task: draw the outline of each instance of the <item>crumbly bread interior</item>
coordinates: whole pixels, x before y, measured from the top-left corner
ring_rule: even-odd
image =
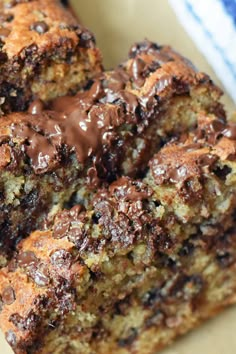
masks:
[[[219,102],[220,92],[206,75],[197,72],[183,58],[168,47],[156,47],[153,43],[143,42],[142,47],[125,62],[112,71],[103,73],[91,82],[87,89],[72,97],[67,96],[53,100],[49,107],[55,111],[45,111],[40,101],[36,104],[38,114],[22,113],[11,113],[0,123],[0,136],[4,140],[1,146],[0,175],[1,196],[0,206],[0,266],[4,266],[21,238],[26,237],[34,230],[41,229],[50,224],[56,213],[68,205],[78,202],[87,205],[99,186],[111,182],[122,175],[137,177],[142,177],[145,172],[149,159],[167,142],[185,132],[195,130],[200,113],[213,113],[225,120],[222,106]],[[51,76],[53,84],[62,92],[64,89],[58,85],[54,77],[60,70],[51,70],[49,65],[45,70],[45,75]],[[62,63],[69,66],[71,78],[75,80],[74,65],[82,65],[85,70],[86,66],[80,59],[81,64]],[[34,90],[46,90],[50,80],[45,84],[37,79],[37,84],[32,86]],[[138,81],[136,71],[132,68],[141,61],[146,64],[139,73]],[[81,119],[88,124],[86,137],[80,127]],[[69,81],[58,77],[62,85],[67,85]],[[88,62],[85,55],[84,60],[88,65],[87,71],[91,65],[92,57]],[[51,86],[50,91],[57,95],[56,89]],[[70,136],[78,137],[71,142]],[[35,160],[40,168],[35,169]],[[141,86],[140,79],[146,84]],[[63,125],[64,116],[67,123]],[[89,56],[89,48],[85,53]],[[90,118],[93,123],[89,127]],[[181,70],[185,70],[185,77]],[[82,71],[77,71],[80,76]],[[31,154],[27,153],[31,148]]]
[[[200,114],[198,121],[198,129],[193,132],[165,145],[149,162],[149,169],[142,181],[123,177],[114,182],[107,188],[101,188],[92,199],[86,209],[77,205],[58,214],[51,229],[46,231],[36,231],[20,243],[13,259],[0,273],[1,280],[0,289],[2,305],[0,316],[1,327],[9,343],[18,354],[32,353],[70,353],[154,353],[172,340],[235,301],[236,234],[234,226],[235,222],[236,198],[235,186],[236,164],[235,159],[236,153],[235,124],[227,123],[213,115]]]

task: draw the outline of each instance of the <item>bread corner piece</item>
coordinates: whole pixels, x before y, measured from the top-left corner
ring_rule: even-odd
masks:
[[[35,0],[31,1],[2,1],[0,11],[1,24],[0,29],[0,101],[2,114],[11,111],[24,111],[31,101],[35,98],[47,101],[59,96],[74,92],[85,85],[89,79],[102,70],[101,55],[95,44],[94,36],[78,22],[67,7],[63,5],[63,1],[55,0]]]
[[[33,231],[42,228],[45,223],[51,222],[55,214],[67,203],[75,197],[86,204],[90,195],[94,193],[101,184],[113,181],[123,175],[136,178],[143,175],[149,160],[164,144],[183,133],[194,130],[198,123],[198,117],[201,112],[208,114],[212,112],[224,122],[225,114],[219,100],[221,93],[208,76],[197,71],[189,61],[167,46],[160,46],[146,40],[133,46],[128,59],[111,71],[103,72],[95,78],[85,88],[73,96],[63,96],[51,101],[50,110],[43,109],[42,102],[38,101],[30,106],[29,112],[13,112],[0,120],[0,248],[0,268],[10,258],[15,246],[23,237],[27,237]],[[16,5],[13,9],[20,5],[37,4],[37,1]],[[43,83],[42,88],[47,86]]]
[[[47,231],[37,231],[19,244],[17,253],[8,266],[0,271],[0,288],[1,302],[0,325],[8,342],[17,354],[41,353],[46,354],[106,354],[115,353],[119,354],[138,353],[152,354],[169,343],[177,336],[184,333],[230,304],[236,301],[236,282],[235,278],[236,262],[236,232],[234,228],[234,220],[236,204],[235,174],[236,170],[236,156],[235,125],[228,125],[213,116],[201,116],[198,131],[165,146],[149,163],[150,169],[142,181],[123,177],[97,193],[87,210],[77,206],[58,214],[52,228]]]

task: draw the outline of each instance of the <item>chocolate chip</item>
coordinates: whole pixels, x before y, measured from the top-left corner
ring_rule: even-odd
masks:
[[[151,42],[147,40],[145,40],[145,41],[138,43],[132,46],[129,52],[129,57],[132,58],[136,57],[138,55],[143,52],[155,51],[159,51],[162,47],[155,43]]]
[[[59,239],[65,237],[69,231],[71,224],[72,221],[78,219],[78,217],[82,207],[81,205],[76,205],[69,211],[66,210],[61,213],[60,216],[58,223],[56,219],[56,221],[54,225],[53,232],[53,237],[57,239]]]
[[[66,211],[60,215],[62,215],[62,218],[58,221],[60,222],[55,222],[53,229],[53,238],[58,239],[65,237],[67,233],[69,230],[71,221],[69,217],[69,215],[67,215],[67,211]]]
[[[30,105],[28,109],[28,112],[32,114],[41,114],[44,108],[44,106],[43,102],[39,99],[38,99],[34,101],[30,104]]]
[[[156,288],[152,289],[146,293],[145,293],[143,297],[142,302],[144,306],[150,307],[159,302],[161,298],[160,289],[161,288]]]
[[[94,212],[92,216],[92,219],[95,224],[99,224],[99,220],[101,216],[102,215],[98,212]]]
[[[9,344],[10,345],[13,347],[17,346],[16,345],[16,337],[15,333],[11,330],[10,330],[6,332],[5,335],[6,340]]]
[[[38,263],[38,259],[35,254],[31,251],[27,251],[19,254],[17,258],[18,262],[18,265],[21,267],[28,267],[34,265],[36,265]]]
[[[124,316],[127,315],[127,311],[128,311],[131,305],[131,300],[129,295],[124,298],[125,299],[120,300],[114,304],[114,314],[116,315],[120,315]]]
[[[17,268],[18,265],[17,262],[16,258],[12,258],[8,263],[7,268],[8,268],[8,272],[14,272]]]
[[[213,169],[214,174],[221,180],[225,181],[228,174],[231,173],[232,169],[228,166],[226,165],[221,168],[219,165],[217,168]]]
[[[167,291],[169,296],[175,298],[182,298],[188,299],[193,297],[198,294],[201,290],[204,284],[203,285],[203,280],[201,276],[196,274],[192,275],[190,275],[180,274],[169,288]]]
[[[229,124],[225,130],[223,130],[222,134],[226,137],[230,139],[235,140],[236,138],[236,123],[229,123]]]
[[[184,256],[188,256],[192,254],[194,250],[194,245],[189,240],[185,240],[182,247],[178,253],[181,257]]]
[[[4,306],[1,295],[0,298],[0,314],[3,308],[3,304]]]
[[[3,303],[7,305],[11,305],[15,300],[15,294],[14,289],[10,286],[9,286],[5,288],[2,293],[2,299]]]
[[[72,259],[72,255],[69,252],[62,249],[54,252],[50,257],[51,263],[56,266],[58,267],[63,266],[67,266],[68,268],[71,264]]]
[[[79,35],[79,40],[80,38],[79,45],[80,47],[85,48],[90,48],[93,43],[94,45],[95,41],[94,37],[91,32],[87,31],[85,31],[80,34]]]
[[[119,92],[119,96],[121,97],[122,101],[124,101],[126,110],[128,112],[130,112],[134,114],[138,106],[138,101],[136,96],[132,93],[124,90],[123,92],[123,90]]]
[[[211,167],[217,160],[218,159],[217,156],[210,154],[203,154],[200,158],[199,156],[198,162],[201,167]]]
[[[48,285],[50,281],[49,277],[48,270],[46,267],[46,265],[40,265],[37,270],[32,270],[31,275],[31,276],[36,284],[43,287]]]
[[[145,326],[148,328],[153,326],[157,326],[161,324],[164,318],[164,315],[162,311],[158,309],[153,315],[147,318],[145,322]]]
[[[118,342],[119,347],[124,347],[128,346],[132,344],[136,338],[138,334],[138,332],[136,328],[131,328],[127,331],[129,332],[127,337],[119,339]]]
[[[141,58],[137,58],[135,59],[134,59],[131,65],[130,69],[130,73],[133,77],[135,81],[140,80],[143,82],[143,76],[142,78],[143,71],[146,65],[146,64]]]
[[[14,18],[15,17],[11,14],[7,14],[1,13],[0,16],[0,23],[7,22],[11,22]]]
[[[1,51],[0,52],[0,64],[1,64],[5,63],[8,59],[7,54]]]
[[[225,122],[223,120],[219,119],[214,119],[209,125],[209,129],[211,132],[220,133],[222,132],[225,126]]]
[[[226,268],[230,266],[235,260],[233,256],[228,252],[219,252],[216,257],[217,262],[221,268]]]
[[[32,54],[37,52],[38,51],[38,47],[37,44],[33,43],[32,44],[25,48],[25,51],[26,55],[32,55]],[[31,59],[32,61],[32,58]]]
[[[38,207],[39,191],[36,189],[33,190],[29,192],[31,193],[26,194],[24,198],[22,198],[21,203],[22,208],[29,209],[34,209],[37,205]]]
[[[39,21],[34,23],[30,26],[30,30],[33,30],[40,34],[42,34],[46,33],[49,29],[48,25],[43,21]]]
[[[35,329],[38,322],[39,322],[40,318],[41,317],[33,313],[33,311],[30,311],[25,318],[23,317],[18,313],[14,313],[10,315],[9,320],[9,321],[13,323],[15,327],[19,329],[21,331],[31,330],[31,331]]]
[[[67,0],[60,0],[62,4],[64,7],[68,7],[69,5],[69,1]]]
[[[92,336],[92,340],[96,342],[97,341],[102,341],[106,340],[107,337],[111,335],[110,334],[109,330],[103,327],[102,321],[99,321],[93,329]]]

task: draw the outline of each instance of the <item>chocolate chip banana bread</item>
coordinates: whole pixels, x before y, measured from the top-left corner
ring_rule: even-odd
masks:
[[[110,182],[122,175],[141,176],[147,166],[147,160],[167,141],[172,137],[196,127],[198,111],[214,112],[224,120],[224,112],[219,102],[220,92],[207,76],[196,71],[191,64],[168,47],[160,47],[148,41],[132,47],[130,59],[113,71],[103,73],[95,79],[91,80],[86,89],[71,97],[66,96],[53,100],[50,104],[50,110],[44,110],[42,101],[36,100],[30,105],[28,113],[12,113],[0,121],[0,250],[1,257],[0,264],[4,263],[18,241],[35,229],[42,228],[45,223],[52,220],[54,215],[70,198],[87,202],[90,196],[100,183]]]
[[[26,109],[30,101],[37,98],[47,101],[55,97],[75,92],[102,69],[100,52],[95,45],[94,37],[90,32],[77,22],[70,10],[63,5],[64,1],[54,0],[35,0],[31,1],[19,0],[1,1],[0,9],[0,94],[1,114],[11,111],[22,111]]]
[[[8,342],[17,354],[74,354],[139,353],[152,354],[205,319],[215,314],[225,306],[236,302],[236,232],[234,228],[236,201],[236,127],[212,116],[200,115],[197,131],[165,146],[149,163],[150,169],[143,180],[135,180],[128,177],[123,177],[97,192],[87,210],[77,205],[58,214],[51,229],[33,233],[19,244],[16,254],[8,266],[0,271],[0,285],[1,303],[0,324]]]

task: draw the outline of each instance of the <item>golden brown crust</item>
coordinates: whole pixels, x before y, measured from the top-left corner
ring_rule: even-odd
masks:
[[[220,89],[215,87],[208,75],[198,71],[196,67],[187,59],[179,54],[171,47],[166,45],[161,46],[146,40],[146,41],[138,43],[132,46],[130,50],[130,60],[125,65],[126,69],[133,78],[133,85],[138,87],[143,86],[142,90],[142,94],[149,94],[155,90],[156,94],[163,98],[169,94],[174,88],[184,92],[192,86],[195,86],[201,84],[205,84],[212,87],[215,92],[219,95],[223,94]]]
[[[2,3],[0,15],[1,20],[0,37],[1,50],[0,61],[1,85],[0,95],[3,111],[24,110],[34,97],[38,97],[46,101],[54,97],[53,95],[61,95],[76,91],[80,87],[86,84],[89,79],[101,71],[101,59],[100,52],[96,47],[93,35],[81,25],[77,21],[66,7],[58,0],[49,1],[45,0],[35,1],[10,1]]]
[[[9,60],[19,55],[22,51],[22,49],[29,47],[33,44],[37,44],[39,54],[52,47],[57,46],[61,43],[63,37],[69,41],[70,39],[72,47],[77,45],[79,41],[77,34],[73,31],[71,31],[70,26],[77,26],[77,20],[63,7],[59,1],[35,0],[37,1],[23,2],[17,2],[17,5],[4,9],[4,13],[7,16],[13,16],[13,19],[9,22],[6,21],[3,25],[9,30],[9,34],[4,39],[3,51],[7,54]],[[39,30],[33,29],[33,25],[38,22],[45,23],[41,30],[44,33],[40,33],[40,26]]]

